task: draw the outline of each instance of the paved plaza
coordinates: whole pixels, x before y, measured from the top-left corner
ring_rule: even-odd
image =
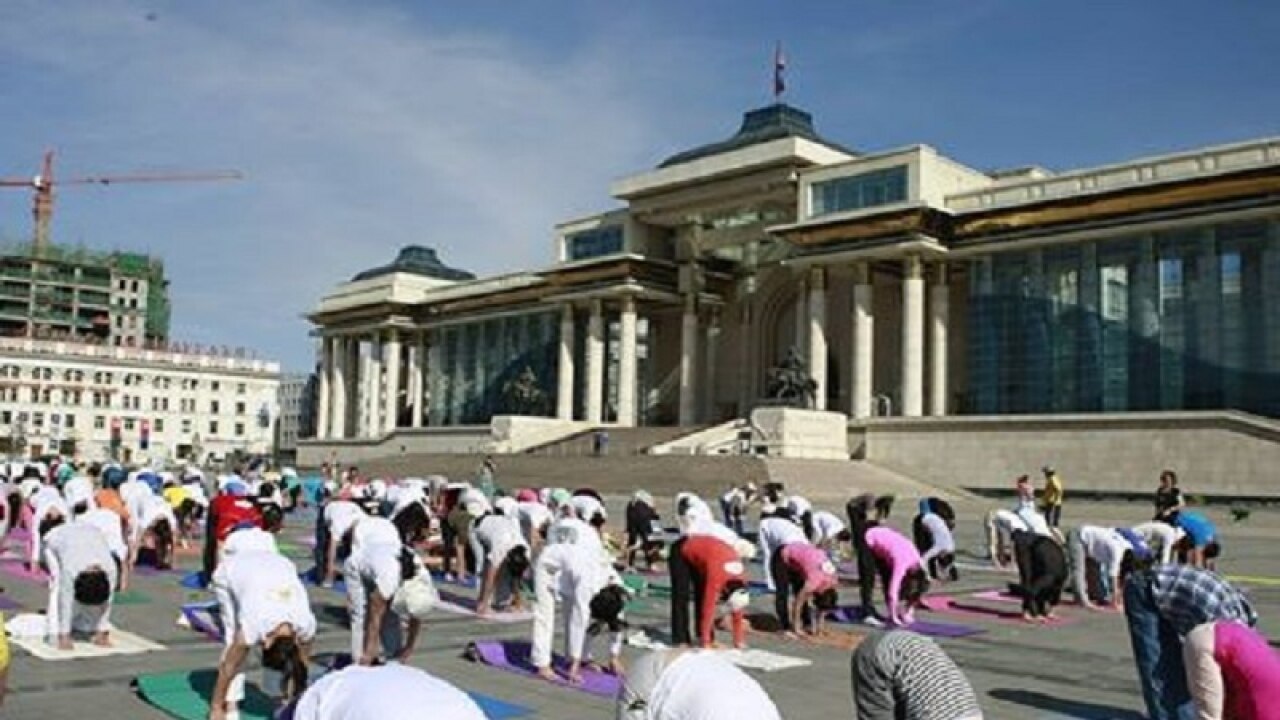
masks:
[[[988,718],[1086,718],[1092,720],[1140,717],[1141,702],[1122,615],[1064,607],[1063,614],[1076,620],[1065,627],[1029,627],[1016,622],[930,614],[921,617],[981,627],[986,633],[941,642],[973,682]],[[104,659],[46,662],[16,650],[10,682],[11,694],[0,715],[6,720],[94,717],[151,719],[167,717],[135,696],[129,685],[138,674],[214,667],[221,647],[175,624],[179,603],[207,596],[181,588],[176,573],[137,578],[135,585],[148,601],[115,607],[114,618],[121,627],[166,645],[165,651]],[[612,718],[612,703],[581,693],[474,665],[461,656],[471,640],[527,637],[528,625],[489,623],[438,612],[426,629],[413,662],[461,686],[534,709],[536,718]],[[813,660],[813,666],[767,674],[755,673],[788,720],[822,720],[852,716],[848,651],[798,644],[752,634],[753,645]],[[1221,569],[1249,591],[1261,617],[1261,629],[1271,638],[1280,633],[1280,558],[1274,550],[1280,534],[1280,513],[1259,508],[1243,523],[1232,523],[1223,508],[1208,513],[1219,523],[1226,544]],[[349,636],[342,624],[344,597],[332,590],[312,589],[312,600],[320,625],[318,652],[345,650]],[[1150,512],[1147,503],[1067,503],[1065,522],[1129,525],[1145,520]],[[996,502],[972,499],[960,502],[958,537],[965,567],[978,564],[981,513]],[[960,582],[941,591],[954,596],[998,587],[1012,576],[966,568]],[[43,587],[0,574],[5,596],[34,611],[44,607]],[[633,613],[632,623],[665,632],[666,605],[655,601],[643,612]],[[290,545],[303,550],[310,528],[307,519],[294,517],[284,536]],[[914,503],[903,497],[890,522],[900,529],[907,529]],[[771,611],[769,596],[754,599],[753,610]],[[611,498],[612,518],[620,517],[622,497]],[[847,603],[857,592],[847,585],[841,593]],[[195,567],[194,555],[181,559],[183,567]],[[668,497],[658,504],[670,516]],[[301,569],[310,563],[305,557],[297,558]],[[849,632],[862,633],[863,627],[845,627]]]

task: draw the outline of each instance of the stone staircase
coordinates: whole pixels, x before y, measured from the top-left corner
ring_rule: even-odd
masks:
[[[621,456],[642,454],[652,447],[701,430],[701,427],[635,427],[631,428],[605,427],[609,437],[607,453],[612,456]],[[530,449],[525,452],[529,455],[562,457],[569,456],[594,456],[594,430],[588,430],[569,437]]]

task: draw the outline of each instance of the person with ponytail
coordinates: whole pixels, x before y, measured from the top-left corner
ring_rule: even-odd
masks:
[[[305,688],[308,675],[307,666],[310,646],[316,631],[316,620],[294,562],[278,553],[260,549],[245,549],[225,556],[213,575],[212,586],[218,601],[225,645],[210,703],[209,720],[223,720],[237,712],[237,704],[244,696],[242,667],[251,648],[260,647],[264,666],[284,675],[284,700],[295,699]]]
[[[369,517],[356,526],[352,552],[343,567],[351,627],[351,654],[354,661],[362,665],[372,665],[380,659],[406,662],[416,644],[422,622],[417,617],[403,617],[394,610],[391,603],[402,584],[416,577],[420,568],[413,551],[402,543],[397,527],[386,519]]]

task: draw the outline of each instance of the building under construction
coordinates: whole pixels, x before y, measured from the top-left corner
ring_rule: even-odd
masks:
[[[98,252],[79,247],[48,245],[38,251],[33,244],[18,244],[0,248],[0,335],[49,338],[66,337],[112,345],[137,347],[167,341],[169,336],[170,306],[167,282],[162,261],[149,255],[127,252]]]

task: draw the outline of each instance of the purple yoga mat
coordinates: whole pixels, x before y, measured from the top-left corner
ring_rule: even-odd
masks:
[[[926,598],[928,609],[935,612],[953,614],[975,618],[995,620],[1025,624],[1020,610],[995,608],[983,606],[972,602],[967,602],[948,596],[941,595]],[[1060,616],[1045,622],[1049,626],[1071,624],[1074,620]]]
[[[18,601],[7,595],[0,594],[0,610],[5,611],[13,611],[22,609],[24,606]]]
[[[15,560],[0,561],[0,572],[20,580],[35,583],[45,583],[48,579],[48,575],[42,570],[38,568],[32,571],[27,570],[24,562]]]
[[[985,633],[985,629],[962,625],[921,620],[917,620],[904,628],[927,636],[959,638]],[[849,606],[843,606],[829,612],[828,619],[835,623],[848,624],[860,623],[865,618],[860,609]]]
[[[531,644],[527,642],[517,641],[479,641],[472,644],[470,650],[473,658],[487,665],[510,672],[537,677],[536,672],[530,661]],[[584,668],[582,672],[583,684],[573,685],[561,678],[560,686],[605,698],[615,698],[620,691],[621,681],[619,677],[605,673]],[[567,671],[568,661],[560,656],[553,656],[553,668],[562,674]]]

